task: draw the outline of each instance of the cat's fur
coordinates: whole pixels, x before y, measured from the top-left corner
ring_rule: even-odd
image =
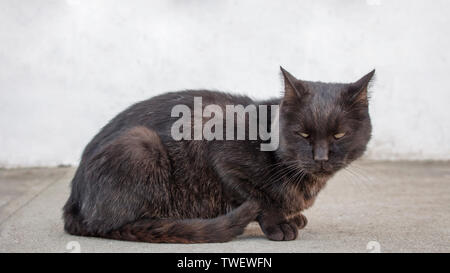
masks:
[[[248,223],[257,220],[266,236],[272,240],[293,240],[308,221],[301,212],[312,205],[318,193],[333,174],[363,154],[371,134],[371,125],[368,110],[367,88],[374,70],[353,84],[342,84],[300,81],[282,69],[285,89],[283,98],[264,101],[255,101],[247,97],[209,91],[188,91],[168,93],[135,104],[111,120],[93,139],[84,150],[81,162],[73,179],[71,195],[64,207],[65,230],[70,234],[136,241],[184,243],[225,242],[242,233]],[[193,108],[193,99],[196,95],[202,97],[204,106],[211,104],[225,105],[280,104],[280,113],[277,119],[268,122],[280,122],[280,146],[275,152],[259,151],[260,141],[222,141],[190,140],[174,141],[171,136],[171,125],[176,119],[171,117],[172,106],[183,104]],[[333,135],[342,132],[347,133],[342,139],[336,140]],[[299,132],[308,132],[309,138],[300,137]]]

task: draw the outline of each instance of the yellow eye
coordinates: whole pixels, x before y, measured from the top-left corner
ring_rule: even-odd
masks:
[[[344,135],[345,137],[345,133],[337,133],[339,134],[335,134],[334,137],[335,139],[339,139],[343,137]]]
[[[301,132],[299,133],[302,137],[307,138],[309,137],[309,134]]]

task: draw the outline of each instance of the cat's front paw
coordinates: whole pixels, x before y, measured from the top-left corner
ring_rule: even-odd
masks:
[[[308,221],[306,217],[302,214],[299,214],[292,218],[292,221],[297,225],[298,229],[302,229],[307,225]]]
[[[294,240],[297,238],[298,234],[298,228],[296,224],[292,221],[288,221],[280,223],[269,225],[261,225],[262,230],[267,237],[268,239],[276,241],[287,241]]]

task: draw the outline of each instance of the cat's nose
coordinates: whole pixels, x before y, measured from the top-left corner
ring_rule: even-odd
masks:
[[[328,152],[329,154],[328,144],[323,142],[322,143],[318,143],[314,145],[314,153],[313,157],[315,161],[321,161],[319,162],[328,161]]]
[[[326,154],[320,155],[316,155],[315,153],[314,158],[314,160],[320,162],[324,161],[328,161],[328,155]]]

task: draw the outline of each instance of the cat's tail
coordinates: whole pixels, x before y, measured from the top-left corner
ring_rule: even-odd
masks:
[[[242,233],[247,225],[257,217],[260,211],[259,206],[255,201],[247,201],[227,214],[211,219],[144,219],[129,223],[116,230],[111,231],[103,234],[81,234],[85,236],[95,236],[119,240],[134,241],[154,243],[213,243],[226,242],[231,240]]]

